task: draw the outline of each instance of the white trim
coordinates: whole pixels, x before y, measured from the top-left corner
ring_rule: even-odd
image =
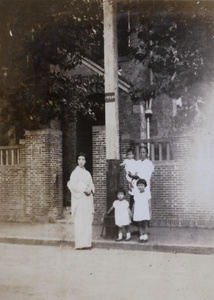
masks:
[[[94,62],[89,59],[85,57],[82,57],[82,63],[89,68],[98,74],[104,76],[104,68],[103,68]],[[128,93],[130,92],[131,88],[132,87],[121,79],[120,80],[119,78],[118,83],[119,88],[120,88],[124,91]]]

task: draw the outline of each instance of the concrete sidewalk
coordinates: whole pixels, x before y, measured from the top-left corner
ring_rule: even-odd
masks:
[[[93,248],[117,249],[151,251],[169,252],[176,253],[212,254],[214,254],[214,229],[203,229],[181,228],[162,228],[152,227],[150,228],[149,241],[145,244],[138,244],[138,235],[132,235],[131,241],[127,242],[124,241],[120,242],[116,242],[112,239],[106,239],[105,234],[101,237],[102,226],[93,226]],[[74,243],[73,224],[71,215],[67,215],[64,219],[60,220],[55,223],[33,223],[35,224],[27,223],[16,223],[10,222],[0,223],[0,242],[3,243],[24,244],[33,245],[46,245],[61,246],[66,245],[74,247]]]

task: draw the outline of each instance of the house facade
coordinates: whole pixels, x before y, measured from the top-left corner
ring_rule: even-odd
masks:
[[[214,228],[214,203],[213,199],[214,189],[212,181],[214,177],[213,160],[214,133],[211,112],[214,104],[207,102],[207,120],[202,127],[185,127],[180,130],[179,126],[175,126],[179,114],[179,110],[184,104],[180,98],[174,99],[163,93],[157,96],[149,103],[139,96],[133,98],[133,91],[141,90],[148,85],[150,75],[147,67],[142,65],[136,60],[128,58],[125,51],[120,51],[119,61],[120,71],[118,84],[119,94],[119,131],[120,159],[122,163],[127,149],[131,147],[135,150],[136,159],[139,159],[139,149],[141,145],[149,146],[151,159],[155,167],[151,181],[152,205],[152,216],[151,226],[195,227],[206,228]],[[97,120],[93,122],[79,116],[76,122],[68,122],[63,119],[61,124],[52,123],[51,128],[35,131],[26,131],[24,138],[16,145],[11,137],[9,145],[0,146],[0,182],[1,186],[0,207],[0,221],[17,221],[24,222],[37,221],[41,222],[54,221],[63,217],[63,207],[70,206],[71,196],[67,188],[67,181],[76,164],[76,156],[79,151],[87,152],[88,160],[86,167],[92,173],[96,191],[94,196],[95,214],[95,224],[100,224],[103,214],[107,208],[106,196],[107,192],[106,165],[106,132],[104,115],[102,112]],[[81,63],[68,75],[72,76],[93,77],[100,81],[104,76],[104,69],[101,61],[97,62],[87,58],[83,58]],[[103,105],[105,98],[104,89],[87,96]],[[120,171],[120,183],[128,192],[128,184],[125,178],[125,171],[121,166]],[[136,35],[134,35],[127,43],[136,43]]]
[[[143,144],[150,145],[150,156],[155,166],[151,181],[152,203],[152,226],[164,226],[213,228],[214,222],[213,214],[214,210],[212,178],[214,174],[213,165],[214,158],[213,154],[214,136],[212,130],[181,132],[168,133],[169,129],[168,124],[173,115],[173,102],[163,97],[161,102],[154,101],[152,110],[156,120],[155,127],[151,133],[150,139],[147,139],[146,132],[147,123],[144,102],[135,103],[130,95],[130,86],[127,82],[120,80],[119,93],[120,159],[123,160],[127,149],[131,147],[135,150],[137,160],[139,157],[139,147]],[[50,129],[25,132],[25,138],[19,141],[19,145],[0,146],[1,158],[0,175],[1,185],[1,212],[0,217],[1,221],[17,221],[24,222],[37,221],[41,222],[54,221],[63,217],[63,206],[70,206],[71,196],[66,186],[71,172],[76,164],[75,160],[77,152],[84,150],[89,158],[87,167],[92,173],[96,191],[94,198],[95,210],[95,224],[100,224],[103,214],[107,210],[106,197],[106,158],[105,123],[101,121],[96,124],[83,120],[78,123],[70,124],[61,131],[56,126]],[[83,63],[79,70],[75,70],[76,74],[80,73],[87,68],[88,76],[94,76],[99,67],[102,76],[103,69],[87,58],[87,65]],[[125,178],[125,171],[121,166],[120,173],[120,183],[128,192],[128,185]],[[167,117],[164,116],[164,107],[167,107]],[[152,115],[150,122],[152,127]]]

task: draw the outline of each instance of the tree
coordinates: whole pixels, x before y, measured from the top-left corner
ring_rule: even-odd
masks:
[[[96,44],[102,46],[103,42],[102,31],[102,6],[99,0],[90,1],[86,0],[50,0],[46,1],[38,0],[26,0],[20,1],[10,0],[1,2],[1,27],[4,28],[1,35],[4,42],[1,51],[3,58],[1,80],[1,116],[6,126],[13,125],[20,128],[33,129],[43,126],[48,126],[50,120],[62,117],[62,112],[66,112],[65,117],[71,119],[75,117],[75,112],[79,112],[92,118],[96,117],[94,112],[98,104],[86,99],[88,94],[103,88],[103,79],[97,76],[87,78],[69,78],[67,71],[80,64],[82,55],[90,55],[89,49]]]
[[[80,63],[82,55],[90,56],[93,46],[103,49],[102,6],[102,0],[31,0],[1,0],[0,19],[1,30],[0,34],[1,48],[0,46],[1,66],[0,80],[1,118],[6,126],[12,124],[22,128],[36,128],[42,125],[46,127],[51,119],[62,117],[61,112],[67,112],[66,117],[73,118],[75,111],[93,117],[98,104],[86,99],[88,91],[102,90],[103,84],[102,78],[98,77],[70,79],[66,73]],[[182,97],[183,104],[174,121],[176,127],[189,126],[196,121],[202,121],[198,116],[198,110],[202,110],[203,105],[210,96],[204,90],[213,88],[213,19],[214,5],[213,1],[148,1],[118,0],[119,9],[124,12],[130,11],[132,20],[136,21],[129,33],[131,37],[137,34],[138,44],[134,47],[130,47],[129,55],[131,59],[136,60],[153,72],[153,82],[139,89],[133,87],[132,96],[146,100],[164,93],[175,99]]]
[[[123,5],[123,12],[129,10],[132,17],[139,26],[134,26],[130,34],[131,37],[137,34],[138,42],[136,46],[131,48],[129,54],[131,58],[136,60],[151,71],[153,76],[153,80],[148,82],[147,86],[133,90],[133,97],[143,99],[146,101],[151,98],[155,99],[160,94],[166,94],[173,99],[182,98],[182,105],[174,121],[176,127],[189,127],[203,120],[199,116],[198,112],[206,101],[211,100],[205,89],[213,90],[213,78],[214,72],[213,55],[214,3],[211,1],[150,1],[136,2],[130,1],[125,8]]]

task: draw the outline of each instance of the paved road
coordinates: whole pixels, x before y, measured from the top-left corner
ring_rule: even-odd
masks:
[[[23,245],[0,244],[0,299],[3,300],[62,300],[136,300],[140,299],[149,300],[164,300],[168,299],[177,300],[214,300],[214,255],[174,254],[136,251],[114,250],[99,249],[85,250],[75,250],[67,246],[63,247],[29,246]]]

